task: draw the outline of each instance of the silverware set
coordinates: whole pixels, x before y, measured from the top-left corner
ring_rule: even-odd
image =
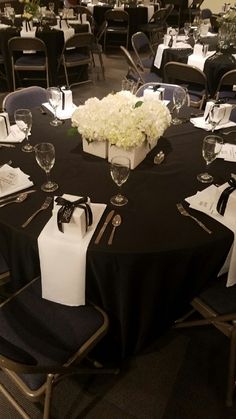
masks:
[[[95,244],[99,244],[100,241],[107,227],[111,220],[112,220],[112,225],[113,227],[110,236],[108,240],[108,245],[111,245],[113,242],[114,235],[117,227],[121,225],[122,221],[121,216],[118,214],[114,215],[115,211],[113,210],[111,210],[108,214],[97,236],[95,242]]]
[[[38,209],[20,226],[23,228],[24,228],[34,219],[36,215],[42,211],[47,209],[50,205],[53,199],[53,198],[48,196],[45,200],[44,202],[39,209]]]

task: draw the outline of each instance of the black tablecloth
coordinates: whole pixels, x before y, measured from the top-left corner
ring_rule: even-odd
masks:
[[[189,122],[178,127],[173,126],[168,129],[165,136],[159,140],[157,147],[150,153],[142,164],[132,171],[128,180],[123,189],[129,200],[128,205],[116,210],[121,216],[123,221],[117,232],[112,246],[107,246],[107,242],[112,226],[108,227],[99,245],[94,245],[94,240],[111,206],[108,199],[117,191],[110,175],[108,161],[83,153],[79,135],[69,136],[70,120],[58,129],[48,125],[52,115],[42,116],[39,111],[34,111],[31,142],[52,141],[56,148],[56,163],[51,176],[61,185],[56,194],[67,193],[82,196],[90,196],[92,202],[101,202],[109,204],[88,247],[87,258],[86,293],[88,298],[103,307],[107,312],[111,320],[110,335],[115,342],[119,357],[124,358],[143,349],[169,327],[173,320],[179,316],[193,296],[215,277],[224,261],[233,240],[233,233],[210,217],[201,213],[192,212],[212,230],[213,234],[209,235],[192,220],[179,214],[176,208],[176,203],[204,188],[195,177],[205,167],[201,152],[202,140],[206,133],[193,127]],[[19,226],[44,202],[45,194],[39,189],[46,176],[36,163],[34,153],[23,153],[18,145],[15,150],[0,149],[0,164],[12,158],[13,166],[20,166],[23,171],[30,175],[38,191],[30,195],[25,202],[0,208],[0,249],[10,265],[12,272],[12,283],[16,288],[28,281],[39,272],[37,237],[50,216],[50,209],[42,212],[24,230]],[[224,182],[235,169],[235,164],[217,160],[209,168],[217,183]],[[154,155],[160,149],[164,150],[166,156],[164,161],[160,166],[152,164]]]

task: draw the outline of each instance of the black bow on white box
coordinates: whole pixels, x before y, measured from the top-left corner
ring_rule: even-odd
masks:
[[[91,209],[89,204],[88,203],[88,197],[82,197],[75,201],[69,201],[62,197],[56,197],[55,202],[59,205],[61,205],[61,207],[58,211],[57,216],[57,222],[58,228],[61,232],[65,232],[63,230],[63,223],[69,223],[73,214],[73,213],[76,208],[80,208],[84,210],[85,212],[86,230],[87,232],[88,227],[92,225],[93,221],[93,217]]]
[[[230,195],[235,189],[236,191],[236,174],[231,174],[231,177],[229,181],[228,180],[229,185],[221,194],[217,204],[217,210],[219,214],[224,215],[228,201]]]

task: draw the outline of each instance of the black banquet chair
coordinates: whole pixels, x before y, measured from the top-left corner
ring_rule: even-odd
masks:
[[[212,285],[192,300],[191,305],[193,307],[193,311],[183,318],[176,321],[175,328],[191,327],[211,325],[215,327],[227,337],[229,338],[229,348],[228,371],[226,389],[226,405],[229,407],[233,405],[233,397],[235,388],[236,374],[236,285],[230,287],[226,287],[226,279],[223,274],[220,278],[216,279]],[[201,318],[192,317],[196,312],[200,314]],[[218,352],[218,347],[214,349]]]
[[[93,61],[92,50],[94,42],[94,35],[91,33],[79,33],[76,34],[65,42],[62,53],[59,59],[58,66],[58,72],[61,66],[63,67],[65,75],[67,87],[87,82],[93,82]],[[78,68],[83,69],[80,71],[86,70],[88,72],[88,66],[91,72],[92,78],[89,78],[88,73],[86,79],[82,78],[78,79],[78,76],[83,77],[77,72]],[[72,83],[69,82],[69,73],[73,69],[77,71],[73,73],[75,77],[76,75],[76,80],[72,81]]]
[[[124,47],[120,45],[120,48],[125,59],[128,67],[126,78],[135,82],[137,88],[141,85],[145,83],[152,82],[161,82],[162,80],[161,78],[154,73],[150,72],[142,72],[137,66],[128,50]]]
[[[37,86],[32,86],[24,88],[9,93],[5,96],[3,100],[2,106],[5,111],[10,114],[14,114],[15,110],[22,108],[29,108],[31,109],[41,105],[47,101],[47,91],[43,87]]]
[[[153,46],[157,44],[162,37],[167,28],[167,24],[166,21],[171,12],[173,8],[172,6],[168,7],[162,8],[154,12],[154,13],[151,17],[148,23],[139,26],[140,31],[145,33],[149,37],[150,41]]]
[[[132,46],[137,58],[137,63],[140,67],[143,72],[146,69],[151,69],[154,60],[155,54],[151,44],[148,37],[147,36],[144,32],[137,32],[132,35],[131,40]]]
[[[235,104],[236,102],[236,87],[235,89],[236,83],[236,70],[230,70],[223,75],[220,80],[215,94],[215,98],[216,100],[220,99],[226,101],[224,102]]]
[[[125,10],[110,9],[105,12],[104,18],[107,24],[104,33],[104,50],[105,52],[109,41],[109,45],[120,45],[124,44],[128,50],[129,36],[129,15]]]
[[[11,297],[0,304],[0,367],[4,375],[6,374],[12,383],[11,387],[4,383],[0,384],[0,389],[3,394],[19,413],[25,418],[30,418],[11,392],[15,385],[22,395],[34,402],[43,402],[43,418],[48,419],[52,417],[50,409],[54,387],[61,379],[71,374],[108,373],[117,373],[117,370],[107,370],[101,366],[97,368],[95,362],[82,362],[89,353],[108,331],[108,318],[104,311],[93,305],[88,304],[84,306],[74,307],[66,306],[49,301],[41,297],[41,283],[40,278],[36,278]]]
[[[48,60],[47,49],[45,43],[41,39],[37,38],[18,37],[14,37],[9,39],[8,43],[8,47],[11,61],[12,77],[13,83],[13,90],[16,90],[16,73],[18,76],[20,71],[23,75],[23,80],[27,81],[38,80],[42,80],[46,81],[46,86],[49,87],[49,81]],[[38,72],[43,73],[43,76],[39,78]],[[36,53],[32,53],[33,50]],[[24,74],[27,73],[27,76]]]
[[[164,81],[168,83],[175,83],[185,87],[190,97],[190,106],[197,108],[202,109],[208,97],[207,78],[204,72],[197,68],[187,64],[171,61],[165,64],[164,71]]]

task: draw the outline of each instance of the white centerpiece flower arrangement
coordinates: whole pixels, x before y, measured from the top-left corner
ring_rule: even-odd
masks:
[[[110,145],[115,145],[126,150],[138,147],[147,142],[151,145],[162,136],[167,127],[171,124],[171,116],[169,110],[163,102],[155,98],[155,94],[145,98],[139,98],[127,91],[122,91],[115,94],[110,94],[102,99],[92,98],[88,99],[85,104],[78,107],[74,112],[72,116],[72,126],[77,127],[78,131],[87,142],[98,141],[108,141]]]

